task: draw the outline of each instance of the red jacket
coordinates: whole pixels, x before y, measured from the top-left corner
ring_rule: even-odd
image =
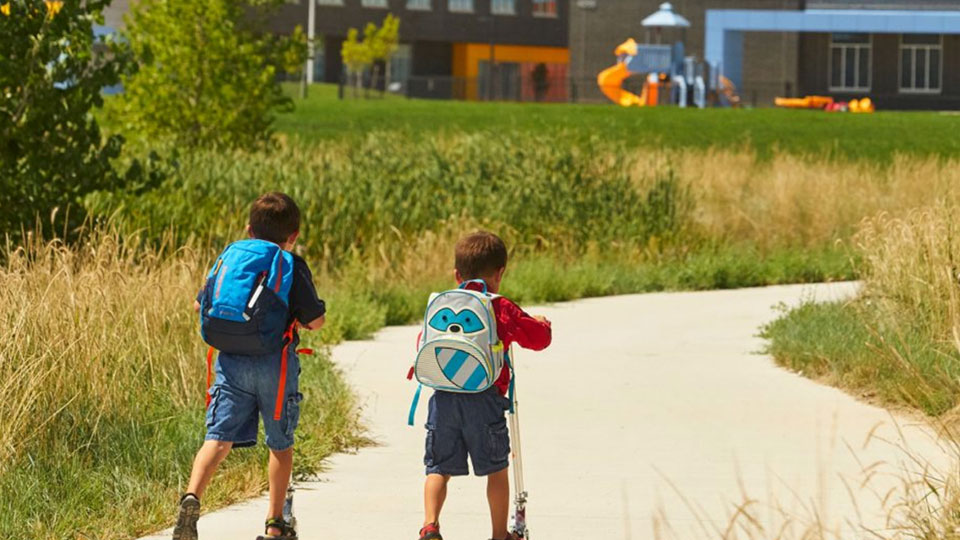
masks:
[[[538,321],[524,311],[516,304],[505,297],[499,296],[493,300],[493,308],[497,322],[497,335],[507,351],[512,343],[516,343],[521,347],[537,351],[542,350],[549,346],[552,340],[552,331],[550,323]],[[502,396],[507,394],[510,380],[510,369],[505,364],[495,384]],[[483,290],[479,284],[471,283],[466,287],[473,290]]]

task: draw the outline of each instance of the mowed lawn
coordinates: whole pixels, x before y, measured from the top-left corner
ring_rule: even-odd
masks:
[[[960,156],[960,137],[954,136],[960,125],[960,115],[941,112],[880,111],[872,114],[828,113],[820,111],[764,109],[681,109],[676,107],[624,108],[606,104],[545,104],[498,102],[493,103],[411,99],[371,92],[369,98],[353,98],[351,90],[346,88],[346,99],[338,99],[336,85],[319,84],[312,86],[306,101],[295,97],[295,111],[278,116],[276,127],[279,132],[300,137],[309,141],[364,136],[374,131],[397,130],[424,135],[446,130],[457,131],[531,132],[573,143],[594,138],[618,142],[630,147],[697,148],[715,147],[755,151],[762,159],[777,151],[797,154],[888,161],[897,153],[949,157]],[[297,96],[296,85],[287,88],[291,95]]]

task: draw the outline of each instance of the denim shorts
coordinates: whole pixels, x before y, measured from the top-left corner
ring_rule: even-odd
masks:
[[[427,474],[437,474],[460,476],[468,474],[467,459],[469,454],[475,476],[485,476],[507,468],[510,451],[509,436],[504,412],[509,408],[509,400],[500,395],[495,386],[483,392],[476,394],[467,394],[436,391],[429,402],[424,462]]]
[[[257,442],[259,418],[263,420],[266,445],[273,450],[286,450],[294,445],[294,433],[299,419],[301,395],[298,390],[300,364],[297,355],[291,352],[289,356],[280,419],[275,421],[274,415],[278,391],[281,363],[280,354],[260,356],[235,355],[220,353],[216,362],[215,379],[209,390],[211,400],[206,412],[207,433],[205,439],[234,442],[234,447],[254,446]]]

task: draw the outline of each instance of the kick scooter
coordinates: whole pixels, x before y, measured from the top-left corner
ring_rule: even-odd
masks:
[[[514,522],[512,528],[512,532],[518,539],[529,540],[530,534],[526,524],[525,508],[528,494],[525,489],[523,479],[523,469],[521,453],[521,440],[519,423],[517,394],[514,386],[512,407],[512,411],[509,415],[509,429],[512,445],[511,457],[513,468],[515,496],[514,503],[515,507]],[[510,352],[510,362],[512,369],[514,357],[512,346]]]

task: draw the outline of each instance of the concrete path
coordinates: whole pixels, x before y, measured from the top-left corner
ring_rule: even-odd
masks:
[[[854,293],[851,283],[690,293],[666,293],[592,299],[529,310],[554,320],[554,346],[541,353],[518,351],[518,383],[527,489],[530,494],[528,517],[533,539],[572,539],[722,538],[738,505],[748,499],[756,538],[799,537],[812,526],[820,527],[821,537],[870,538],[861,528],[889,529],[883,518],[896,501],[909,459],[900,447],[909,443],[910,453],[944,466],[948,460],[930,435],[913,420],[901,418],[774,366],[770,358],[755,353],[763,347],[757,327],[776,316],[775,304],[797,304],[802,298],[839,299]],[[360,394],[364,417],[379,446],[333,457],[321,481],[302,485],[295,502],[303,540],[397,540],[414,538],[421,521],[424,399],[414,429],[404,424],[414,385],[403,378],[412,358],[418,327],[392,327],[379,332],[373,341],[346,343],[334,348],[334,359]],[[442,521],[447,540],[489,538],[483,480],[471,477],[453,480]],[[201,540],[253,538],[262,525],[265,503],[262,498],[202,517],[200,525]],[[888,439],[864,444],[871,434]],[[880,504],[891,489],[895,494]]]

